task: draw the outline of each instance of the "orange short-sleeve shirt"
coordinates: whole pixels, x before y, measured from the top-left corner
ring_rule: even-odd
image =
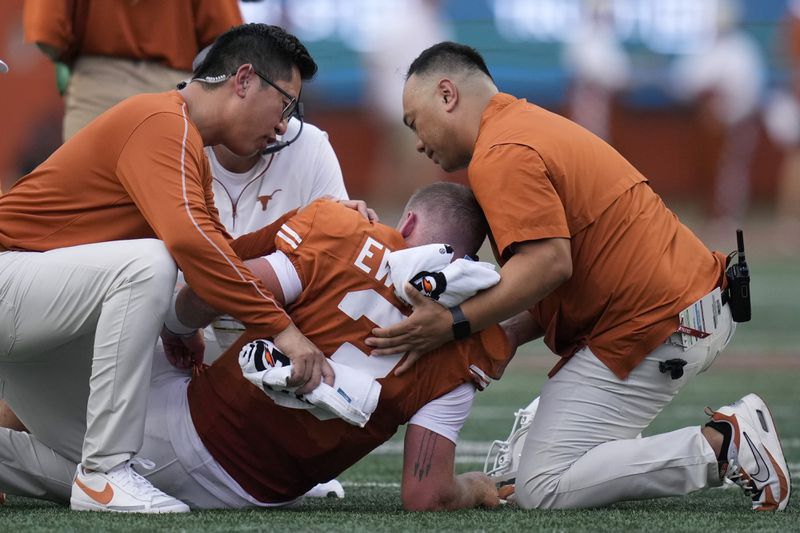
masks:
[[[24,25],[26,42],[47,44],[63,51],[73,51],[80,55],[96,55],[158,62],[178,70],[191,71],[192,61],[199,52],[227,30],[243,23],[237,0],[93,0],[25,0]],[[75,17],[84,17],[80,23]]]
[[[488,219],[498,261],[502,263],[511,255],[511,244],[549,238],[570,238],[573,276],[530,310],[545,332],[545,342],[551,350],[567,359],[585,345],[619,377],[623,378],[678,327],[678,312],[724,282],[724,255],[710,252],[666,207],[639,172],[607,143],[569,120],[505,93],[493,97],[483,114],[474,153],[468,171],[469,183]]]

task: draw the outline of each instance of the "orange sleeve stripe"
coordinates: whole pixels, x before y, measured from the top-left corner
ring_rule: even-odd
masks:
[[[281,306],[273,299],[260,290],[256,283],[245,276],[230,259],[227,254],[216,245],[213,241],[202,229],[192,215],[186,190],[186,176],[185,167],[186,145],[188,134],[188,118],[186,114],[186,105],[184,102],[181,106],[182,115],[184,122],[184,130],[181,148],[181,179],[184,207],[188,217],[198,232],[217,252],[239,277],[243,281],[249,283],[261,297],[274,305],[280,310]]]

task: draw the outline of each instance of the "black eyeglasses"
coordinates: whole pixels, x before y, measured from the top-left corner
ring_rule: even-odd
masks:
[[[254,73],[261,78],[264,82],[276,89],[276,90],[290,101],[286,103],[281,115],[281,121],[287,120],[294,114],[297,107],[297,99],[289,94],[284,90],[269,79],[261,74],[253,68]]]

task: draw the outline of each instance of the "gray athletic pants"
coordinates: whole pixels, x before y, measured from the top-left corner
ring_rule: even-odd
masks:
[[[62,451],[65,457],[90,469],[106,471],[131,458],[142,446],[153,349],[164,319],[176,278],[176,265],[160,240],[146,239],[98,243],[40,252],[0,252],[0,394],[30,431],[45,445]]]

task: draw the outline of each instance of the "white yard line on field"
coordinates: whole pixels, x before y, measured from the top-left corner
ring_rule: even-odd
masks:
[[[353,481],[345,481],[341,484],[347,488],[351,487],[358,488],[399,488],[401,483],[393,482],[375,482]],[[456,463],[461,464],[483,464],[483,458],[468,456],[456,458]],[[791,477],[793,481],[800,481],[800,463],[789,463],[789,467],[792,474]]]
[[[470,413],[470,419],[501,421],[507,421],[509,430],[514,419],[514,413],[517,409],[525,407],[521,405],[516,408],[512,408],[499,406],[477,406],[473,407]],[[685,420],[689,423],[695,422],[698,426],[708,420],[703,412],[703,408],[698,408],[694,406],[678,406],[667,408],[662,416],[668,417],[681,420]],[[781,405],[770,406],[770,409],[777,421],[778,428],[780,428],[782,420],[794,420],[796,412],[796,406],[787,404]]]
[[[485,454],[491,445],[491,441],[468,441],[460,441],[457,445],[456,453],[460,456],[465,455],[474,455]],[[373,451],[372,454],[379,455],[403,454],[403,443],[398,441],[390,441],[385,443]],[[785,451],[792,451],[800,449],[800,438],[794,436],[793,438],[783,439],[782,444]]]
[[[350,481],[343,481],[341,486],[348,488],[348,487],[369,488],[399,488],[401,483],[395,482],[372,482]]]

